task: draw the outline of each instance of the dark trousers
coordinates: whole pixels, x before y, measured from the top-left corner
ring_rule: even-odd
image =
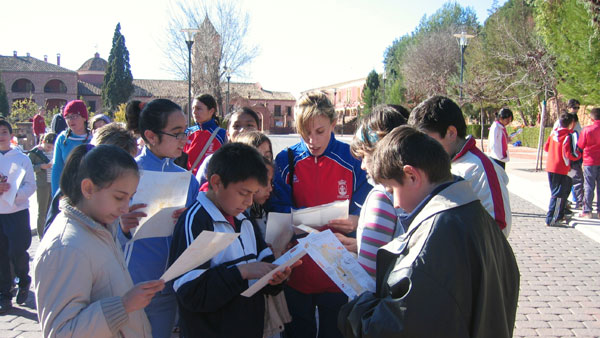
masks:
[[[347,297],[344,293],[334,293],[304,294],[286,285],[284,290],[289,311],[292,317],[292,322],[285,325],[284,337],[289,338],[330,338],[343,337],[337,326],[337,318],[340,308],[349,301]],[[318,306],[318,332],[315,314],[315,310]]]
[[[505,169],[505,167],[506,163],[497,159],[493,159],[493,161],[494,161],[500,166],[504,169]]]
[[[50,205],[51,199],[51,183],[47,182],[38,183],[37,184],[37,189],[36,193],[38,205],[37,226],[37,233],[39,238],[41,239],[43,235],[44,231],[46,218],[48,209]]]
[[[596,190],[596,196],[600,196],[600,166],[584,166],[583,174],[584,176],[584,201],[583,212],[590,213],[592,212],[592,205],[594,198],[594,194]],[[597,204],[597,208],[600,213],[600,197],[598,197]]]
[[[19,278],[19,286],[27,286],[31,281],[29,274],[29,255],[27,252],[31,244],[31,235],[29,210],[25,209],[11,214],[0,214],[0,299],[12,298],[10,291],[12,284],[12,277],[10,264],[12,263],[15,275]]]
[[[558,220],[562,220],[564,217],[564,211],[571,187],[572,181],[569,176],[549,172],[548,177],[552,196],[551,197],[548,212],[546,218],[546,224],[552,225]]]
[[[578,161],[571,163],[571,167],[575,172],[575,176],[572,177],[572,198],[578,207],[582,207],[584,200],[584,181],[582,163]]]

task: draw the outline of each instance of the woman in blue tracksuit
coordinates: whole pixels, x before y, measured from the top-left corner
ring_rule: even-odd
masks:
[[[156,99],[145,105],[140,110],[140,105],[130,105],[127,110],[136,114],[129,114],[127,118],[138,117],[138,122],[134,124],[140,126],[138,131],[144,140],[146,145],[136,159],[139,168],[143,170],[166,172],[182,172],[186,170],[173,163],[173,159],[180,157],[187,140],[186,119],[180,107],[172,101],[165,99]],[[118,237],[123,249],[128,269],[134,283],[159,279],[167,268],[169,252],[172,236],[147,238],[134,241],[129,241],[131,237],[130,229],[136,226],[139,218],[145,215],[140,212],[133,211],[126,216],[122,216],[121,227]],[[174,291],[171,287],[167,287],[160,293],[155,295],[150,304],[145,310],[152,327],[153,337],[170,337],[175,323],[177,304]],[[199,184],[194,177],[190,175],[190,183],[187,196],[186,207],[191,205],[196,199],[199,189]],[[174,219],[184,211],[180,210],[174,213]],[[129,210],[138,209],[134,206]],[[140,209],[146,205],[139,205]]]

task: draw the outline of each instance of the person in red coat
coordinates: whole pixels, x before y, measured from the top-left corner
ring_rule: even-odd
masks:
[[[39,113],[35,115],[34,116],[32,121],[33,123],[33,131],[35,139],[35,144],[38,145],[42,135],[44,134],[46,130],[46,126],[44,117]]]

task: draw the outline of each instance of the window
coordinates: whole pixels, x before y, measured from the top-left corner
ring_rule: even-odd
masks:
[[[287,115],[290,116],[292,115],[292,107],[290,106],[285,107],[287,108]]]
[[[26,79],[22,78],[24,79],[19,79],[14,82],[11,89],[13,91],[11,92],[27,93],[27,92],[31,93],[35,91],[35,88],[33,84],[30,80]]]
[[[274,108],[274,115],[277,116],[281,116],[281,105],[275,105]]]
[[[44,93],[66,93],[67,91],[66,85],[65,85],[63,81],[57,79],[53,79],[53,80],[48,81],[44,87]]]

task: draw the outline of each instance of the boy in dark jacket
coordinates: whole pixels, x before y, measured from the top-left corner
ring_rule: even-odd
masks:
[[[207,168],[209,191],[199,193],[197,200],[179,219],[174,231],[170,254],[170,265],[174,262],[202,231],[240,233],[238,239],[211,260],[175,280],[173,287],[176,292],[180,317],[180,325],[182,337],[262,337],[264,323],[265,305],[264,294],[260,292],[249,298],[240,295],[252,283],[274,269],[275,265],[268,263],[274,260],[273,254],[264,241],[257,226],[248,219],[243,212],[252,204],[253,196],[261,187],[268,184],[267,169],[261,156],[255,148],[239,143],[228,143],[215,152]],[[263,292],[278,293],[282,288],[272,286],[280,284],[289,276],[292,270],[288,268],[284,271],[276,273]]]
[[[573,128],[576,122],[572,114],[564,113],[559,116],[559,128],[554,129],[544,145],[544,149],[548,154],[546,165],[546,169],[552,196],[551,197],[549,207],[546,218],[546,225],[551,226],[564,221],[566,204],[572,185],[572,178],[568,175],[571,169],[571,161],[575,161],[581,158],[581,154],[577,154],[575,145],[573,143]]]
[[[450,172],[450,158],[440,144],[430,137],[408,126],[400,126],[378,142],[370,164],[369,172],[375,180],[393,191],[395,207],[400,207],[410,214],[400,218],[407,232],[380,249],[377,254],[376,281],[377,286],[375,294],[366,292],[342,308],[337,324],[346,337],[512,337],[517,305],[519,286],[519,272],[513,252],[502,232],[474,194],[468,181],[453,178]]]

